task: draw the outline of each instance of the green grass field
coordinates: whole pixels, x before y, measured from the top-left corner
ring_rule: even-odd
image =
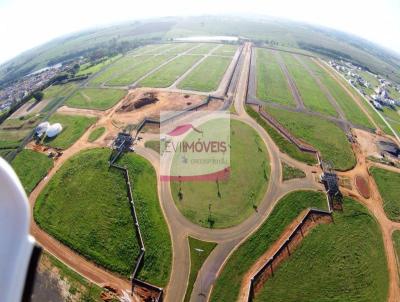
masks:
[[[202,241],[188,236],[189,245],[190,249],[190,272],[188,284],[184,300],[184,302],[189,302],[195,281],[196,281],[198,273],[202,266],[204,262],[212,251],[216,247],[217,243],[209,242]]]
[[[93,142],[97,140],[97,139],[103,135],[106,129],[104,127],[101,127],[97,128],[91,132],[88,138],[88,140],[89,142]]]
[[[371,167],[370,171],[377,185],[382,198],[384,203],[383,205],[385,212],[389,219],[399,222],[400,220],[400,186],[399,188],[400,180],[400,174],[398,173],[375,167]]]
[[[399,274],[400,276],[400,230],[395,230],[392,235],[393,244],[394,246],[397,258],[397,263]]]
[[[300,57],[314,72],[318,77],[321,81],[327,88],[343,111],[347,119],[351,122],[357,125],[373,128],[373,126],[370,122],[367,117],[357,104],[352,98],[339,84],[339,83],[313,61],[311,59],[304,57]]]
[[[232,56],[234,56],[235,52],[237,51],[238,47],[237,45],[229,45],[225,44],[223,45],[215,51],[212,53],[215,55]]]
[[[0,149],[11,149],[16,148],[20,145],[21,141],[32,131],[30,129],[18,130],[8,130],[0,129]]]
[[[124,85],[128,85],[133,83],[149,72],[162,64],[166,61],[172,57],[165,55],[161,55],[159,56],[151,56],[144,59],[136,58],[136,63],[128,69],[114,77],[110,80],[105,83],[108,85],[115,86]]]
[[[309,73],[293,55],[288,53],[280,52],[280,56],[281,55],[291,75],[294,80],[303,100],[305,106],[310,110],[322,113],[333,116],[338,116],[338,115],[335,109],[329,101],[327,97],[320,88],[317,83],[314,79]]]
[[[76,75],[78,76],[86,74],[94,74],[98,72],[107,66],[119,59],[123,55],[119,54],[118,55],[105,59],[99,63],[97,64],[92,65],[89,63],[88,65],[82,66]]]
[[[258,48],[256,51],[257,59],[256,73],[257,81],[257,89],[256,94],[258,99],[261,100],[271,101],[283,104],[284,105],[295,106],[294,100],[285,77],[276,59],[276,57],[272,51]]]
[[[153,150],[158,153],[160,153],[160,141],[158,140],[154,140],[152,141],[146,141],[145,143],[145,147],[148,148],[152,149]]]
[[[293,144],[287,140],[281,135],[271,126],[250,106],[246,106],[246,110],[249,115],[254,119],[264,128],[274,141],[277,145],[281,151],[298,160],[306,163],[312,165],[317,163],[316,157],[309,153],[302,152]]]
[[[295,168],[285,163],[282,163],[282,177],[283,181],[284,181],[297,178],[304,178],[306,175],[302,170]]]
[[[181,182],[182,199],[179,198],[179,192],[180,186],[179,182],[171,182],[171,188],[175,203],[184,216],[194,223],[198,224],[205,227],[224,228],[238,224],[255,212],[255,208],[260,202],[266,190],[267,186],[270,169],[268,155],[266,148],[262,140],[254,130],[245,124],[235,120],[231,120],[231,130],[230,143],[231,147],[230,154],[230,165],[231,171],[229,180],[219,182],[219,188],[220,196],[218,196],[218,184],[215,182]],[[209,203],[212,202],[212,217],[213,225],[210,225],[209,216]]]
[[[267,110],[276,120],[289,130],[291,134],[315,147],[320,152],[323,159],[324,160],[332,162],[333,168],[339,170],[347,170],[353,167],[357,163],[350,144],[343,130],[333,123],[324,119],[318,117],[296,112],[291,112],[275,108],[268,106]]]
[[[378,223],[365,208],[351,199],[344,198],[344,213],[336,212],[334,216],[334,223],[320,225],[311,231],[298,248],[287,261],[283,262],[275,271],[274,276],[268,280],[262,290],[256,297],[255,301],[294,301],[298,302],[319,301],[336,301],[369,302],[387,301],[388,287],[389,282],[387,264],[381,232]]]
[[[89,128],[97,119],[93,117],[75,116],[58,114],[55,114],[50,117],[49,121],[51,124],[56,123],[60,123],[63,128],[62,132],[53,138],[44,138],[44,144],[48,145],[55,148],[67,149],[81,137],[88,127]]]
[[[193,48],[197,45],[199,45],[196,43],[175,43],[170,45],[172,46],[168,48],[167,48],[165,52],[165,54],[174,55],[176,55],[189,50],[189,49]]]
[[[210,43],[201,43],[200,46],[194,49],[187,53],[190,54],[199,54],[203,55],[207,54],[217,46],[218,46],[218,44]]]
[[[230,58],[210,56],[201,63],[191,72],[178,84],[178,88],[190,90],[201,91],[205,92],[214,91],[217,89],[231,61]]]
[[[190,56],[181,56],[175,59],[141,81],[140,84],[141,86],[150,87],[167,87],[171,85],[185,72],[197,61],[202,57],[192,55]]]
[[[66,103],[69,107],[78,108],[88,109],[105,110],[110,108],[123,98],[127,94],[126,90],[118,89],[106,89],[86,88],[82,88],[77,91],[70,97],[67,99]]]
[[[44,154],[36,152],[32,150],[25,149],[20,152],[17,155],[14,159],[11,164],[19,178],[28,196],[31,192],[41,180],[41,179],[47,175],[48,171],[52,168],[53,164],[53,160]]]
[[[104,267],[127,277],[132,272],[134,260],[139,251],[127,197],[125,181],[121,172],[115,169],[109,169],[108,162],[110,149],[92,149],[81,152],[66,162],[52,179],[37,200],[34,210],[34,217],[41,228],[62,242],[96,263]],[[118,161],[119,164],[128,168],[133,187],[133,191],[138,217],[146,248],[144,265],[139,274],[139,279],[161,286],[165,286],[168,280],[171,267],[172,254],[169,233],[158,201],[156,175],[154,169],[146,160],[131,152]]]
[[[254,233],[243,243],[238,247],[228,259],[216,281],[212,292],[210,301],[214,302],[227,301],[236,301],[240,288],[243,277],[257,259],[264,254],[273,243],[279,238],[286,227],[304,210],[311,207],[326,209],[327,205],[325,194],[319,192],[309,191],[295,191],[283,197],[277,204],[268,218],[255,233]]]

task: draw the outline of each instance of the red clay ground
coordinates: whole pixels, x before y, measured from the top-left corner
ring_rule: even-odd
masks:
[[[359,175],[358,175],[355,177],[355,181],[356,187],[358,191],[364,198],[369,199],[370,197],[370,193],[369,186],[367,180],[363,177]]]

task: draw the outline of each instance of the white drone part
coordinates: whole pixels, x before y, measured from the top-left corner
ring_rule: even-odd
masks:
[[[35,245],[35,240],[29,233],[31,215],[28,200],[20,181],[11,166],[4,160],[0,157],[0,292],[2,301],[13,302],[27,301],[30,297],[35,269],[41,251]]]

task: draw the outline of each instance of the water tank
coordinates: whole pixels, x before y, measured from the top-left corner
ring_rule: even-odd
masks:
[[[46,132],[47,137],[53,137],[57,135],[62,131],[62,127],[60,123],[56,123],[49,126]]]
[[[44,122],[40,123],[36,128],[35,131],[38,136],[40,136],[46,132],[50,125],[49,122]]]

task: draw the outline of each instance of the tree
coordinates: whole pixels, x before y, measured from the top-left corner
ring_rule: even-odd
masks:
[[[37,102],[39,102],[43,99],[44,93],[41,91],[37,91],[33,93],[33,96]]]

